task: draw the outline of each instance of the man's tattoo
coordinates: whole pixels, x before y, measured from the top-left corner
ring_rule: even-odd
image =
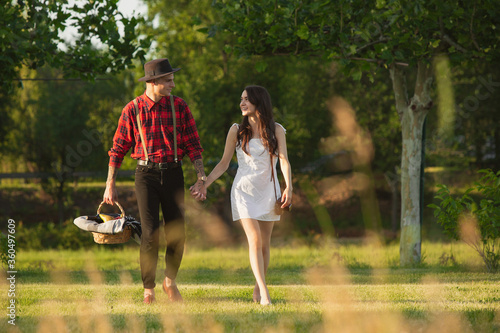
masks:
[[[198,159],[193,162],[194,166],[196,172],[198,177],[205,176],[204,168],[203,164],[203,160],[202,159]]]

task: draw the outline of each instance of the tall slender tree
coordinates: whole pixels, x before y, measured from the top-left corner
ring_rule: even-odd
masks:
[[[461,64],[473,58],[488,62],[499,58],[499,44],[498,33],[500,10],[497,1],[489,0],[480,1],[400,0],[379,0],[375,1],[353,0],[326,1],[306,0],[261,0],[237,1],[223,0],[215,2],[224,17],[217,29],[234,34],[233,49],[241,54],[306,55],[319,55],[331,60],[338,60],[353,78],[359,79],[363,75],[369,76],[373,66],[381,66],[387,69],[391,77],[396,108],[400,119],[402,134],[401,190],[402,199],[401,220],[400,261],[402,265],[417,263],[421,261],[421,205],[420,186],[422,154],[422,142],[425,119],[433,104],[432,95],[433,72],[432,63],[436,55],[444,55],[449,58],[452,66]]]

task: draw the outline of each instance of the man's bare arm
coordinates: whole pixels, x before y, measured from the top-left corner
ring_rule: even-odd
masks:
[[[106,188],[103,197],[103,201],[108,204],[113,204],[117,200],[118,196],[115,184],[118,168],[111,166],[109,166],[108,173],[108,177],[106,183]]]
[[[115,182],[118,169],[116,167],[110,166],[109,167],[108,172],[107,183],[112,182],[110,181]]]
[[[193,162],[194,166],[198,179],[205,177],[205,173],[204,168],[203,161],[202,159],[198,159]]]
[[[193,160],[193,164],[197,175],[198,181],[190,188],[192,196],[196,199],[199,200],[205,200],[206,198],[206,190],[205,185],[206,177],[203,164],[203,160],[202,159],[198,159],[194,161]]]

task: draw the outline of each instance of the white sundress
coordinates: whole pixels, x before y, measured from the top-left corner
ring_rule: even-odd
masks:
[[[269,152],[260,139],[251,139],[248,143],[248,148],[249,156],[244,152],[240,146],[236,148],[238,167],[231,191],[231,204],[233,220],[236,221],[242,218],[250,218],[262,221],[279,221],[281,216],[274,214],[274,208],[276,200],[275,192],[273,187],[276,183],[276,193],[279,197],[281,194],[279,183],[276,178],[274,183],[271,177],[271,161]],[[276,176],[276,165],[278,158],[274,155],[273,162],[274,175]]]

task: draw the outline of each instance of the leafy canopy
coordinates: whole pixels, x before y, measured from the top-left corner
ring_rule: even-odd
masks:
[[[100,74],[118,72],[128,67],[134,58],[144,60],[145,49],[149,44],[149,38],[138,39],[136,28],[142,19],[124,17],[117,9],[117,0],[89,1],[49,0],[18,0],[16,1],[6,1],[0,8],[0,82],[3,91],[11,91],[20,69],[25,66],[33,70],[47,65],[64,71],[64,76],[91,79]],[[72,42],[66,42],[61,35],[69,26],[75,28],[78,34]],[[120,26],[124,28],[120,35]]]
[[[489,0],[478,2],[468,1],[416,0],[412,1],[390,0],[367,1],[361,0],[318,1],[314,0],[258,0],[244,1],[222,0],[215,3],[223,14],[223,20],[217,29],[232,32],[237,38],[237,42],[233,49],[242,54],[316,54],[324,56],[328,59],[340,59],[342,64],[353,67],[352,61],[365,60],[387,66],[396,62],[412,65],[423,59],[430,59],[435,53],[448,53],[452,59],[459,62],[471,58],[498,59],[499,41],[498,37],[499,19],[499,7],[497,1]]]

